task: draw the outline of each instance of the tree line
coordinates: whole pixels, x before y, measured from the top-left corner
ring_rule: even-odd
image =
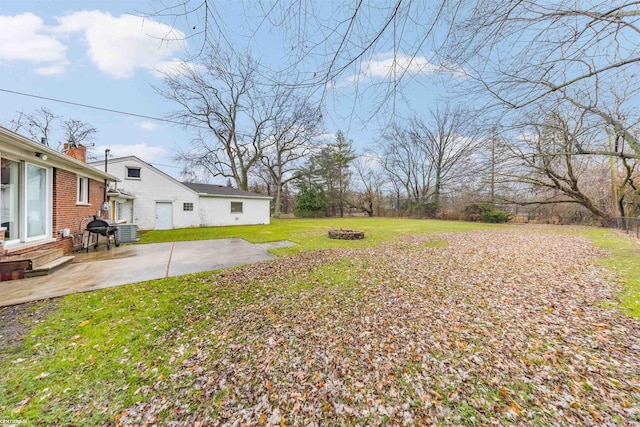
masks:
[[[637,67],[640,62],[640,9],[635,1],[579,2],[565,0],[514,2],[495,0],[442,0],[431,2],[400,0],[383,5],[344,1],[332,3],[330,15],[322,5],[295,0],[266,8],[245,3],[244,9],[260,23],[282,31],[290,60],[279,69],[260,70],[261,79],[274,85],[257,85],[268,92],[277,93],[275,86],[299,93],[299,99],[311,99],[305,91],[316,91],[309,110],[319,119],[331,86],[345,76],[358,73],[362,65],[383,52],[393,52],[386,77],[373,87],[378,103],[372,114],[390,116],[377,141],[366,141],[377,148],[371,153],[361,153],[351,166],[351,173],[365,201],[382,186],[386,195],[412,203],[442,203],[453,195],[539,210],[573,211],[575,215],[600,219],[607,215],[637,216],[640,193],[638,128],[640,123],[640,82],[637,78]],[[420,117],[398,119],[392,106],[401,101],[404,82],[414,78],[413,71],[426,61],[434,68],[458,77],[460,106],[468,99],[482,100],[482,106],[474,111],[461,111],[449,102],[449,115],[431,111]],[[181,17],[193,23],[202,41],[194,58],[212,60],[211,50],[231,52],[221,58],[242,58],[238,48],[230,43],[225,22],[201,17],[215,17],[222,5],[206,0],[179,0],[157,14],[150,10],[149,17]],[[441,137],[450,123],[440,123],[432,116],[452,118],[459,114],[473,116],[476,130],[462,129],[451,132],[452,140]],[[243,148],[255,154],[262,150],[255,142],[256,131],[244,135]],[[252,164],[265,168],[265,178],[274,164],[263,161],[260,153]],[[229,141],[236,128],[227,128],[221,135]],[[230,175],[239,175],[238,186],[248,186],[243,175],[226,171]],[[312,60],[316,71],[307,74],[304,66]],[[384,186],[369,178],[385,176]],[[369,170],[373,162],[378,166],[374,174]],[[356,80],[355,85],[370,84]]]

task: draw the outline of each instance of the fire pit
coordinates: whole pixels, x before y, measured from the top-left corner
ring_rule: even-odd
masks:
[[[89,233],[87,241],[86,250],[88,253],[90,244],[92,241],[92,236],[95,236],[95,242],[93,246],[95,250],[98,245],[98,237],[101,235],[106,237],[106,241],[107,249],[110,250],[110,242],[112,237],[116,248],[120,244],[118,237],[118,231],[117,224],[113,221],[109,219],[98,218],[94,215],[94,219],[87,224],[85,231]]]
[[[357,240],[364,239],[365,236],[363,231],[352,230],[348,229],[339,229],[335,230],[328,230],[328,238],[333,239],[353,240]]]

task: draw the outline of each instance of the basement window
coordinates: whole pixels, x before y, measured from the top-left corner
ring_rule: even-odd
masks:
[[[183,203],[183,211],[193,211],[193,203],[190,203],[187,202]]]
[[[231,213],[243,213],[243,202],[230,202],[231,208]]]
[[[140,179],[141,177],[141,168],[137,167],[127,167],[127,178],[132,179]]]

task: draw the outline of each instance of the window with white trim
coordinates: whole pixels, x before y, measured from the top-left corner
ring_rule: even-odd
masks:
[[[117,220],[123,220],[124,218],[124,202],[120,201],[118,201],[114,204],[116,205],[115,214],[116,214],[114,219]]]
[[[230,205],[231,211],[231,213],[243,213],[243,202],[230,202],[231,206]]]
[[[141,179],[141,168],[137,167],[127,167],[127,179]]]
[[[0,172],[1,179],[0,184],[0,226],[5,227],[5,243],[10,244],[40,240],[51,237],[52,187],[52,169],[43,167],[25,162],[2,158]]]
[[[89,179],[85,177],[77,176],[77,204],[89,204]]]
[[[183,211],[193,211],[193,203],[189,202],[185,202],[184,204],[183,202]]]

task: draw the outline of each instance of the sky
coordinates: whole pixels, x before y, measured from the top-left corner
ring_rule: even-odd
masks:
[[[197,37],[189,38],[199,24],[195,16],[190,20],[139,16],[145,12],[157,10],[158,2],[125,0],[96,1],[58,0],[1,0],[0,5],[0,124],[6,124],[22,111],[28,113],[44,106],[64,119],[78,119],[89,123],[98,130],[93,142],[92,154],[101,160],[107,147],[113,157],[134,155],[177,178],[183,167],[173,159],[180,150],[188,149],[191,136],[184,128],[155,118],[164,118],[177,107],[159,95],[153,87],[163,84],[159,71],[169,71],[202,45]],[[374,106],[375,83],[387,73],[393,53],[381,50],[351,73],[345,73],[327,89],[323,107],[325,133],[331,135],[340,129],[352,140],[356,151],[363,152],[379,140],[384,120],[374,120],[368,115]],[[227,42],[239,46],[248,46],[259,60],[267,64],[282,64],[287,58],[283,35],[263,21],[253,22],[251,17],[258,15],[239,1],[216,2],[217,14],[224,23]],[[397,110],[406,116],[434,107],[447,91],[434,77],[439,68],[423,57],[414,55],[408,71],[413,77]],[[59,131],[49,143],[54,147],[61,142],[62,135]],[[303,64],[305,72],[313,72],[313,63]],[[397,58],[408,60],[408,54],[398,51]],[[458,78],[454,73],[449,76],[449,85]],[[304,31],[314,32],[310,22]],[[370,17],[374,27],[376,17]],[[108,110],[132,113],[120,114]]]

